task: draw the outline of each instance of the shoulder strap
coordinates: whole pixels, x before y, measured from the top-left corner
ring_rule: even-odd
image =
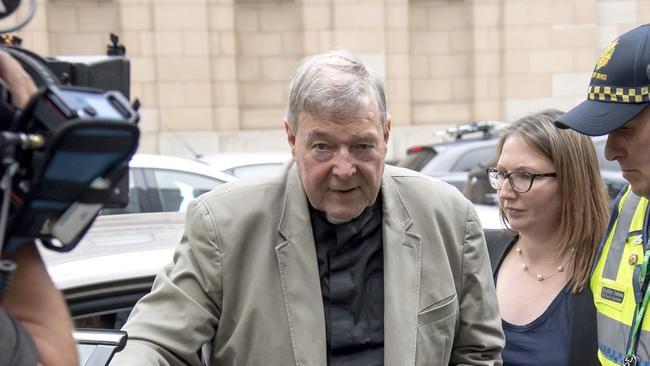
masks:
[[[597,355],[598,349],[597,343],[596,312],[592,292],[589,285],[581,292],[573,295],[571,312],[571,316],[569,353],[569,365],[600,365]]]
[[[514,240],[512,236],[505,230],[495,229],[484,229],[484,233],[491,264],[493,277],[494,276],[503,256]]]

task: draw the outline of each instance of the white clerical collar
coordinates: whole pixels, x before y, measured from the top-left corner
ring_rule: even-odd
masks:
[[[329,214],[326,214],[327,221],[332,224],[339,224],[346,223],[352,220],[348,219],[342,219],[334,217]]]

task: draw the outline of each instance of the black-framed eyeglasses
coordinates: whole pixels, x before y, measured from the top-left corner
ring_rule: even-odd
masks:
[[[533,183],[537,177],[556,177],[556,172],[542,173],[535,173],[515,171],[515,172],[506,173],[495,168],[486,169],[490,186],[496,190],[500,190],[505,180],[508,180],[513,190],[519,193],[527,193],[531,188]]]

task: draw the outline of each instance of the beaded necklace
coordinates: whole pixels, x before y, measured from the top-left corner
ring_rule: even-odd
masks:
[[[522,249],[517,245],[516,251],[520,259],[521,265],[522,270],[534,277],[539,281],[543,281],[565,271],[566,267],[566,262],[568,262],[570,258],[575,252],[574,248],[571,249],[571,254],[564,264],[559,264],[555,272],[551,274],[546,276],[541,273],[536,274],[536,275],[529,271],[529,266],[525,262],[525,260]]]

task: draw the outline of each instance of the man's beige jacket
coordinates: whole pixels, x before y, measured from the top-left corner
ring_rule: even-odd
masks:
[[[320,365],[326,366],[325,324],[317,260],[307,200],[293,163],[288,164],[280,176],[240,181],[225,185],[196,199],[188,209],[185,234],[175,253],[173,262],[158,274],[151,293],[138,302],[125,328],[130,336],[126,349],[118,355],[111,365],[200,365],[202,361],[210,365]],[[382,181],[385,306],[385,366],[428,365],[501,365],[500,353],[504,342],[489,261],[481,227],[472,205],[454,187],[409,170],[386,166]]]

